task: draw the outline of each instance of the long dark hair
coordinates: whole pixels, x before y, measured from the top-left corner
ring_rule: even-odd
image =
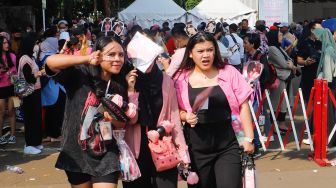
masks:
[[[110,88],[112,88],[113,93],[117,93],[123,96],[123,97],[127,102],[127,93],[126,89],[127,87],[127,83],[125,77],[129,70],[125,65],[126,63],[126,59],[122,68],[119,74],[115,75],[112,75],[111,78]],[[106,82],[101,79],[101,74],[102,70],[101,66],[93,66],[93,65],[89,67],[90,72],[93,77],[93,82],[95,93],[98,99],[99,98],[104,97],[106,89]],[[112,36],[104,36],[99,38],[98,38],[96,42],[94,47],[94,51],[98,51],[98,50],[102,51],[105,46],[112,42],[116,42],[122,46],[122,42],[119,39]]]
[[[280,45],[279,38],[279,30],[272,30],[270,31],[266,34],[268,42],[268,45],[271,46],[280,47],[281,43]]]
[[[288,55],[283,51],[285,50],[281,49],[281,43],[279,41],[279,30],[272,30],[270,31],[266,34],[268,42],[269,47],[270,46],[273,46],[279,49],[279,50],[284,57],[287,62],[289,59]]]
[[[305,40],[309,38],[311,35],[312,37],[312,31],[311,31],[314,27],[316,24],[316,22],[310,22],[308,25],[304,26],[301,37],[299,40],[298,44],[298,48],[300,49],[304,46],[301,45],[303,45]]]
[[[3,44],[6,39],[9,44],[9,42],[5,37],[1,36],[0,36],[0,46],[1,44],[0,52],[1,56],[0,60],[0,64],[5,67],[6,67],[6,65],[3,58],[2,57],[2,53],[4,52],[3,49]],[[14,66],[14,64],[11,58],[10,54],[10,50],[9,50],[5,52],[5,54],[7,62],[7,66],[10,68]]]
[[[32,58],[33,56],[34,50],[33,52],[37,39],[37,37],[35,33],[29,33],[23,37],[21,41],[19,53],[19,59],[24,55],[26,55]]]
[[[219,69],[224,67],[226,65],[225,64],[222,60],[217,42],[213,35],[209,33],[201,31],[201,32],[196,33],[195,35],[190,38],[187,44],[185,53],[180,67],[176,73],[172,76],[174,77],[179,73],[180,73],[185,70],[190,70],[194,68],[195,66],[195,64],[192,58],[189,57],[189,55],[196,44],[208,41],[213,43],[213,44],[215,48],[215,55],[213,65],[214,66]]]

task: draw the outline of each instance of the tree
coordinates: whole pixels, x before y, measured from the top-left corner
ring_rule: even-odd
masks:
[[[186,0],[185,2],[185,6],[186,10],[190,10],[194,8],[195,6],[201,2],[201,0]]]
[[[110,0],[105,0],[103,1],[104,5],[104,10],[106,18],[107,17],[111,17],[112,15],[111,7],[111,3]]]

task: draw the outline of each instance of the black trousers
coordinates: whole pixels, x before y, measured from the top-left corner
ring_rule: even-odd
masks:
[[[23,98],[23,104],[24,120],[25,136],[26,146],[36,146],[41,145],[42,139],[42,116],[41,95],[41,90],[39,89],[40,90],[35,90],[32,94],[28,96]]]
[[[65,93],[61,90],[60,89],[58,99],[54,105],[46,106],[45,109],[45,127],[47,136],[49,136],[53,138],[56,138],[60,136],[61,134],[61,130],[63,121],[65,105],[66,97]]]
[[[156,172],[156,170],[153,162],[151,156],[148,145],[148,139],[146,133],[145,127],[141,127],[141,140],[140,153],[137,162],[141,172],[141,177],[134,181],[130,182],[123,182],[123,188],[177,188],[177,180],[178,182],[177,173],[177,169],[175,168],[161,172]]]
[[[193,128],[187,125],[185,127],[185,136],[187,140],[192,163],[191,166],[193,171],[196,171],[199,177],[199,183],[196,185],[188,185],[189,188],[241,188],[242,177],[241,174],[241,158],[239,150],[239,145],[232,127],[231,124],[225,124],[217,123],[215,124],[198,124]]]

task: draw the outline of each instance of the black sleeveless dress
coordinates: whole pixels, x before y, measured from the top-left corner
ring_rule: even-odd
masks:
[[[219,86],[214,86],[206,102],[197,112],[198,122],[193,128],[187,123],[184,130],[186,140],[188,144],[192,165],[191,163],[192,170],[196,171],[200,179],[199,185],[193,186],[189,185],[189,187],[205,187],[209,188],[222,187],[238,188],[241,183],[241,158],[239,152],[239,145],[231,124],[231,109],[225,94]],[[192,88],[189,84],[189,98],[191,106],[193,105],[197,95],[207,87],[197,88]]]

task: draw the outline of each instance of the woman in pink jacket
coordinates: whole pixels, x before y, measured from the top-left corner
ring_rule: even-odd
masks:
[[[188,150],[183,133],[182,128],[174,85],[173,80],[167,75],[162,72],[154,62],[146,73],[143,73],[137,70],[136,90],[139,94],[138,105],[139,105],[138,114],[138,121],[134,124],[127,125],[125,139],[137,160],[141,173],[141,177],[132,182],[123,182],[123,188],[150,188],[154,187],[163,188],[177,188],[178,177],[176,167],[159,172],[156,171],[149,148],[148,143],[147,131],[156,130],[160,126],[163,121],[169,121],[174,124],[174,126],[171,132],[172,140],[175,145],[181,161],[185,164],[189,164],[190,162]]]
[[[16,67],[16,56],[12,53],[10,53],[10,47],[9,42],[5,37],[0,36],[0,46],[1,44],[0,50],[1,54],[0,63],[0,137],[0,145],[8,143],[12,144],[16,143],[16,139],[14,135],[15,131],[16,123],[14,105],[12,98],[14,95],[14,87],[10,79],[11,75],[17,74]],[[9,120],[11,127],[10,137],[2,136],[2,130],[6,106],[7,104]]]
[[[230,65],[226,65],[222,61],[217,43],[211,34],[203,32],[199,32],[190,39],[187,45],[185,54],[180,68],[174,75],[181,120],[185,122],[184,131],[190,154],[192,170],[197,172],[200,179],[198,185],[189,185],[189,187],[216,188],[214,187],[227,188],[241,188],[241,158],[239,154],[239,147],[242,146],[245,152],[252,153],[254,149],[253,142],[254,137],[248,102],[252,90],[240,73],[235,68]]]

